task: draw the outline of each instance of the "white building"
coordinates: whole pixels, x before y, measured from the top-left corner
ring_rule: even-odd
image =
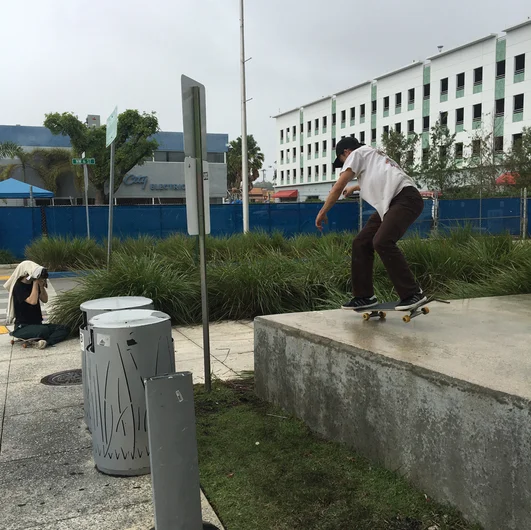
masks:
[[[439,120],[446,122],[450,130],[456,133],[456,156],[466,159],[473,132],[482,126],[494,131],[495,145],[500,152],[508,149],[521,134],[523,127],[531,127],[531,19],[521,24],[506,29],[502,35],[493,34],[452,49],[444,50],[422,62],[416,62],[320,100],[275,116],[277,125],[277,171],[276,196],[281,199],[303,201],[309,198],[326,198],[337,176],[332,167],[336,142],[343,137],[353,135],[366,144],[378,146],[385,131],[396,129],[406,134],[414,132],[422,136],[415,156],[420,157],[423,149],[428,145],[430,128]]]

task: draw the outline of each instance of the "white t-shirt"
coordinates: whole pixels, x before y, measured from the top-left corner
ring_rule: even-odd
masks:
[[[360,189],[360,194],[363,199],[376,209],[382,219],[387,212],[392,199],[407,186],[415,186],[413,181],[401,168],[398,164],[383,152],[369,146],[364,145],[353,151],[348,157],[343,165],[342,172],[349,168],[354,172],[354,178],[357,178]]]

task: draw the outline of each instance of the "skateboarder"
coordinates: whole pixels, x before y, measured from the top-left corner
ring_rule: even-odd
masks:
[[[412,179],[400,168],[398,164],[381,151],[365,145],[351,136],[338,141],[336,148],[336,159],[333,166],[342,170],[316,220],[316,226],[320,231],[327,222],[327,214],[343,193],[346,197],[355,191],[359,191],[362,198],[376,209],[366,224],[353,241],[351,271],[353,298],[343,305],[343,309],[361,309],[373,307],[378,304],[373,287],[373,273],[374,251],[378,253],[400,298],[397,310],[409,310],[424,302],[426,298],[414,277],[402,252],[397,246],[397,242],[423,211],[423,200]],[[359,184],[345,189],[347,184],[356,178]]]

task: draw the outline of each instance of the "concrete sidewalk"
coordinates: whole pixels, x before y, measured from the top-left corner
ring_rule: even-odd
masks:
[[[80,529],[117,530],[146,530],[153,527],[151,476],[116,478],[101,474],[95,470],[91,452],[91,439],[83,420],[82,385],[61,387],[47,386],[40,382],[43,377],[59,371],[81,368],[79,341],[74,339],[45,350],[24,349],[18,344],[11,346],[9,335],[0,335],[0,493],[3,502],[0,511],[1,528],[5,530],[76,530]],[[253,368],[253,325],[249,322],[229,322],[211,325],[212,372],[216,378],[231,379]],[[196,384],[203,381],[202,327],[175,327],[173,334],[175,342],[176,371],[191,370]],[[221,524],[203,496],[203,515],[205,520],[221,528]]]

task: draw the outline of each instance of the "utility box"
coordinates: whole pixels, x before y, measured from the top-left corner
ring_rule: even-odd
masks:
[[[87,353],[87,374],[92,412],[92,434],[93,456],[97,469],[105,474],[131,476],[146,474],[150,472],[150,456],[144,379],[175,372],[175,360],[170,317],[164,313],[152,310],[124,310],[97,315],[88,323],[91,338]]]
[[[123,297],[116,297],[96,299],[85,302],[79,306],[83,316],[83,322],[80,328],[80,345],[82,357],[82,372],[83,386],[84,408],[84,419],[88,429],[92,433],[91,419],[92,413],[90,409],[90,405],[89,388],[86,382],[86,349],[90,343],[90,335],[88,327],[88,323],[93,317],[103,313],[128,309],[153,309],[153,302],[150,298],[142,297],[125,296]]]

